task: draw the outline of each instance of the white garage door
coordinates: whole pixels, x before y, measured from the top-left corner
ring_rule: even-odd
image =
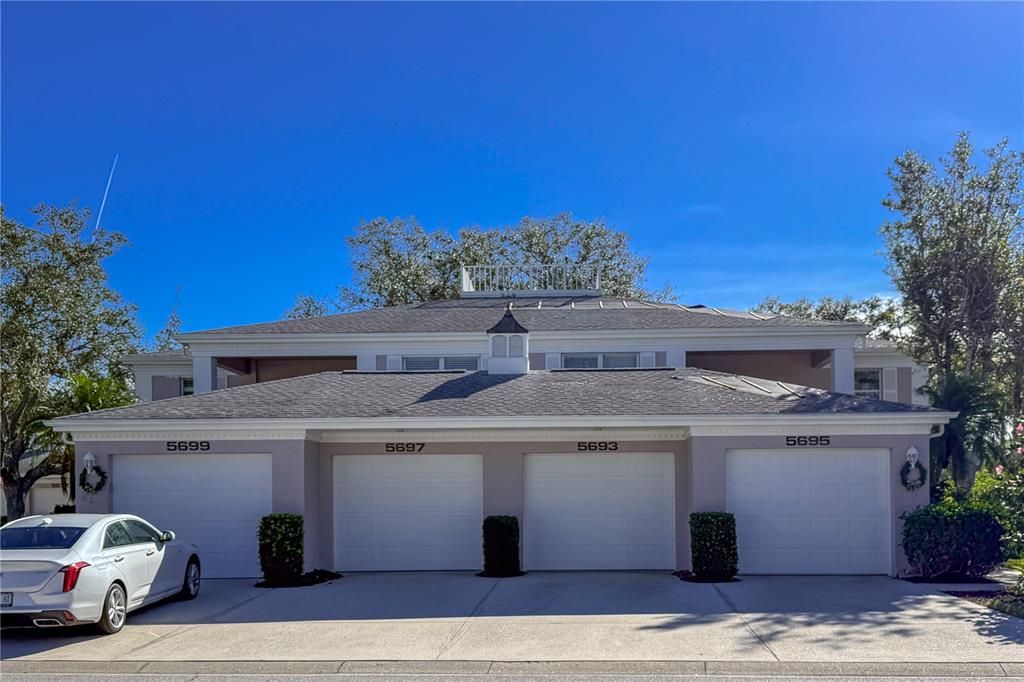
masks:
[[[740,572],[751,574],[880,574],[888,572],[890,536],[888,450],[736,450],[727,452],[727,509],[736,515]]]
[[[334,555],[336,571],[445,570],[480,570],[482,563],[481,528],[483,519],[482,458],[478,455],[339,455],[334,458],[333,476],[334,494]]]
[[[529,454],[524,464],[525,520],[523,531],[525,570],[620,569],[670,569],[675,567],[674,459],[671,453],[601,454]]]
[[[204,577],[260,577],[257,531],[260,518],[272,512],[272,479],[270,455],[223,454],[213,455],[114,455],[111,469],[112,511],[138,515],[154,524],[157,528],[174,531],[179,539],[198,545]]]

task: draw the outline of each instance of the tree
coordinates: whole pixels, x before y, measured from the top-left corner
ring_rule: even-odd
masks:
[[[326,301],[309,294],[301,293],[297,295],[294,303],[284,314],[285,319],[298,319],[323,316],[331,312],[331,305]]]
[[[1006,330],[1005,307],[1024,295],[1020,289],[1013,291],[1015,256],[1019,259],[1021,228],[1024,220],[1021,179],[1024,172],[1024,156],[1008,149],[1006,139],[985,152],[989,167],[981,171],[972,161],[974,150],[967,133],[960,133],[949,157],[941,158],[941,171],[911,150],[898,157],[889,173],[893,189],[882,204],[900,218],[884,222],[881,231],[887,248],[888,270],[902,297],[912,334],[909,340],[914,357],[933,366],[942,379],[956,371],[987,374],[993,370],[999,345]]]
[[[176,350],[181,348],[181,344],[176,341],[174,337],[180,333],[181,322],[178,312],[178,304],[176,303],[169,315],[164,327],[154,336],[153,343],[153,350],[158,351]]]
[[[645,290],[643,284],[648,260],[631,251],[627,233],[610,228],[604,221],[581,221],[564,212],[551,218],[524,218],[516,225],[498,228],[464,227],[454,234],[444,229],[428,231],[413,218],[378,218],[362,222],[346,240],[351,252],[354,285],[341,288],[336,302],[299,297],[289,314],[300,315],[346,309],[388,306],[456,298],[460,292],[460,272],[463,265],[496,264],[563,265],[593,265],[600,269],[602,289],[610,295],[640,298],[652,297],[661,300],[671,296],[670,289],[654,292]]]
[[[925,388],[933,404],[958,413],[946,426],[942,434],[931,441],[932,469],[931,473],[933,486],[939,483],[939,472],[948,470],[955,485],[957,497],[964,499],[970,492],[977,474],[983,463],[1001,455],[1003,451],[1005,422],[1001,397],[991,384],[983,380],[950,373],[933,382]]]
[[[86,372],[82,372],[72,376],[65,386],[56,394],[53,404],[55,414],[74,414],[129,405],[135,402],[135,394],[126,376],[121,374],[105,376],[101,376]],[[74,447],[68,438],[49,429],[40,432],[35,444],[43,452],[49,453],[49,457],[60,469],[62,489],[74,496],[75,487],[73,483]]]
[[[784,302],[777,297],[768,296],[752,309],[760,313],[786,316],[801,319],[854,322],[871,326],[875,337],[896,340],[902,336],[903,331],[901,307],[898,301],[877,296],[856,300],[849,296],[838,298],[825,296],[816,301],[805,298],[799,298],[789,302]]]
[[[87,231],[89,212],[73,204],[63,207],[40,205],[32,211],[38,222],[32,228],[7,217],[0,206],[0,336],[4,340],[0,368],[0,473],[11,519],[24,515],[24,496],[39,477],[62,472],[60,457],[52,457],[45,447],[52,444],[53,434],[41,422],[60,413],[62,396],[73,376],[84,371],[100,377],[123,377],[125,371],[117,360],[137,349],[138,334],[134,307],[124,302],[118,293],[109,287],[102,261],[118,252],[126,243],[124,235],[99,228]],[[22,471],[22,460],[31,455],[33,464]]]
[[[988,168],[981,169],[974,164],[974,149],[967,133],[960,133],[949,156],[941,159],[939,169],[911,150],[898,157],[889,172],[892,190],[882,204],[898,216],[884,223],[881,230],[887,248],[888,270],[902,298],[909,331],[908,348],[915,359],[932,367],[929,391],[935,406],[961,413],[935,441],[933,469],[949,469],[961,495],[970,489],[979,466],[992,448],[992,442],[1004,439],[1009,411],[1020,410],[1024,388],[1024,300],[1021,235],[1024,218],[1024,156],[1009,149],[1006,139],[984,153]]]

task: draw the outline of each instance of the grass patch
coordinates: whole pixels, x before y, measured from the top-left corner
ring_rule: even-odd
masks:
[[[973,602],[1004,613],[1024,619],[1024,596],[1014,595],[1008,592],[952,592],[948,594],[966,599]]]
[[[1024,573],[1024,557],[1020,557],[1018,558],[1006,560],[1005,565],[1009,568]]]

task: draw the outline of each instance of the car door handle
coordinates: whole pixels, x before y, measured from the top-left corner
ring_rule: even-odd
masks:
[[[115,562],[120,562],[124,560],[124,556],[115,556],[113,560]]]
[[[156,550],[152,549],[150,549],[146,551],[146,556],[150,556],[154,554]]]

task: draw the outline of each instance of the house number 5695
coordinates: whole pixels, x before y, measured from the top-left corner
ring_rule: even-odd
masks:
[[[788,436],[785,440],[787,446],[791,447],[798,446],[826,446],[830,445],[830,436]]]

